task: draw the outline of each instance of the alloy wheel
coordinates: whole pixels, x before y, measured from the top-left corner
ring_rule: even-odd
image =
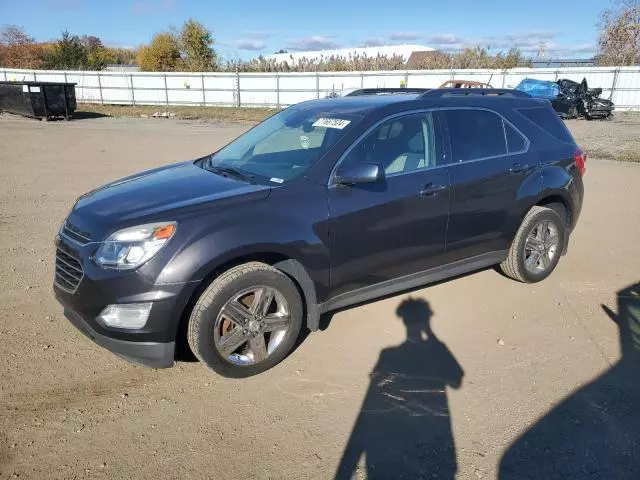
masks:
[[[559,240],[558,229],[554,222],[549,220],[544,220],[535,225],[526,240],[524,248],[525,266],[528,271],[532,273],[539,274],[545,271],[551,267],[559,249]]]
[[[281,344],[291,324],[291,319],[289,306],[283,294],[274,288],[265,286],[256,286],[243,290],[235,295],[226,302],[217,317],[214,327],[214,340],[215,346],[220,355],[228,361],[236,365],[252,365],[262,362],[274,352]]]

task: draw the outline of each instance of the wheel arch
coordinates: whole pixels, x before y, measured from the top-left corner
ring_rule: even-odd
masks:
[[[561,195],[557,194],[551,194],[544,197],[536,203],[536,206],[540,206],[549,208],[554,208],[567,224],[567,229],[570,230],[572,225],[572,215],[571,204],[566,198]],[[555,208],[554,205],[558,205],[563,208]]]
[[[573,214],[570,201],[564,196],[558,193],[549,193],[542,196],[535,204],[531,205],[521,213],[520,224],[524,221],[524,219],[531,209],[537,206],[551,208],[555,210],[563,219],[567,227],[564,243],[562,247],[562,255],[567,254],[570,233],[572,228]]]
[[[314,332],[319,329],[320,312],[317,302],[317,296],[314,282],[304,266],[297,260],[280,252],[270,251],[260,251],[232,257],[221,263],[211,266],[208,272],[200,281],[191,294],[179,318],[176,334],[176,357],[189,357],[190,348],[187,342],[187,331],[189,319],[196,303],[203,291],[210,285],[212,281],[224,272],[236,266],[246,263],[255,261],[271,265],[289,277],[294,283],[302,298],[307,328]]]

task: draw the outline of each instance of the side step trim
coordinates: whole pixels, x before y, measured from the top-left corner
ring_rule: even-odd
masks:
[[[413,288],[443,280],[448,278],[467,273],[500,263],[507,258],[508,250],[490,252],[442,266],[401,277],[340,294],[319,305],[319,309],[322,313],[342,308]]]

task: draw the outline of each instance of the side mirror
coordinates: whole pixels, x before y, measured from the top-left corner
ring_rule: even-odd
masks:
[[[335,183],[342,185],[351,185],[373,183],[378,181],[384,178],[384,171],[378,164],[370,163],[357,163],[357,164],[343,168],[339,168],[335,176]]]

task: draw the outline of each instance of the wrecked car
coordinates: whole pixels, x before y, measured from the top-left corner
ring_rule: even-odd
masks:
[[[579,83],[568,79],[561,79],[555,82],[532,79],[524,79],[516,86],[516,90],[524,91],[532,96],[549,100],[556,112],[564,119],[569,119],[583,117],[587,119],[602,118],[607,118],[611,116],[615,106],[611,100],[600,98],[602,88],[589,88],[586,79]]]

